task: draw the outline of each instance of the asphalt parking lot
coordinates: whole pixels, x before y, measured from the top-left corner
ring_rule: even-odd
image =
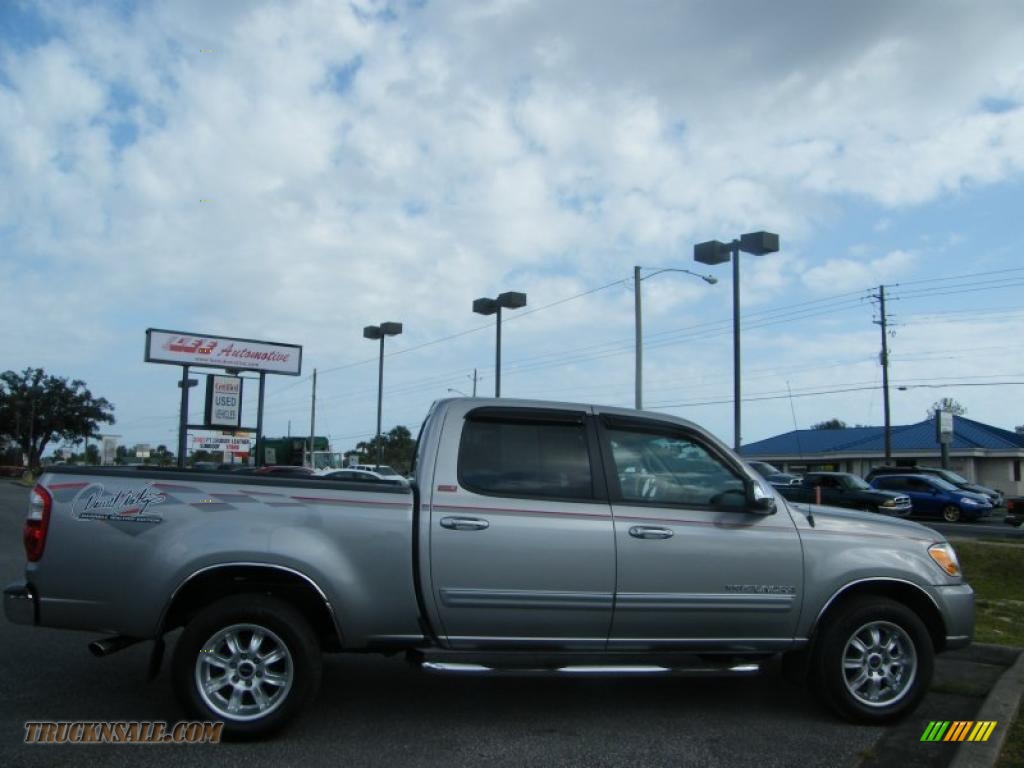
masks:
[[[684,766],[766,766],[947,765],[955,745],[920,743],[919,738],[929,720],[972,719],[991,682],[1003,671],[998,659],[966,657],[941,661],[935,686],[917,713],[898,727],[882,728],[850,725],[821,710],[809,694],[783,682],[774,664],[753,677],[720,679],[664,678],[623,679],[475,678],[428,675],[397,658],[328,656],[318,702],[287,731],[271,741],[259,743],[180,746],[144,745],[24,745],[26,720],[134,720],[175,722],[183,717],[173,699],[166,669],[152,684],[145,681],[149,645],[135,646],[105,659],[93,659],[85,646],[95,635],[18,626],[0,620],[0,764],[7,766],[91,765],[248,766],[254,764],[375,766],[379,765]],[[0,482],[0,580],[6,583],[21,577],[24,556],[20,536],[27,490],[5,481]]]

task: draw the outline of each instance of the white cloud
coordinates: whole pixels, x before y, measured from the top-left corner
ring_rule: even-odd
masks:
[[[837,293],[880,284],[895,279],[915,265],[917,257],[913,252],[894,250],[878,258],[850,259],[830,259],[823,264],[808,269],[802,273],[801,278],[803,284],[812,291]]]
[[[814,239],[847,196],[899,211],[977,185],[1018,178],[1024,165],[1023,35],[1013,2],[990,4],[983,15],[966,6],[876,2],[827,8],[809,0],[747,9],[750,24],[736,30],[732,11],[701,3],[563,4],[511,1],[394,7],[316,2],[146,4],[124,15],[100,5],[54,3],[38,6],[62,35],[39,47],[8,48],[0,59],[0,243],[9,280],[4,296],[13,315],[37,317],[54,359],[84,360],[131,324],[180,326],[307,343],[307,361],[362,359],[361,325],[390,317],[407,322],[398,349],[475,325],[470,298],[510,288],[528,289],[532,307],[630,274],[633,265],[692,266],[691,243],[764,227],[783,234],[783,254],[744,261],[744,306],[798,301],[802,289],[825,293],[853,290],[912,273],[923,260],[887,244],[884,257],[822,259]],[[524,319],[511,341],[546,352],[629,338],[632,298],[624,289]],[[728,268],[718,268],[719,286],[671,278],[644,286],[652,327],[677,327],[728,314]],[[488,364],[488,340],[469,336],[429,361],[448,370]],[[564,384],[594,383],[593,363],[580,362],[575,373],[545,373]],[[629,367],[613,356],[607,385],[629,394]],[[48,301],[61,309],[44,314],[35,292],[48,276]],[[714,350],[688,364],[724,365],[728,357]],[[888,235],[890,216],[876,217],[876,236]],[[569,329],[564,336],[548,332],[547,320]],[[1006,109],[985,110],[986,99],[1003,100]],[[135,140],[115,137],[123,123]]]

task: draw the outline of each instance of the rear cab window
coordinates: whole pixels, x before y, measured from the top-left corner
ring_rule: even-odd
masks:
[[[495,408],[469,412],[463,425],[458,454],[458,475],[460,484],[468,490],[484,495],[541,498],[565,500],[591,500],[595,498],[594,481],[585,420],[583,414],[563,413]]]

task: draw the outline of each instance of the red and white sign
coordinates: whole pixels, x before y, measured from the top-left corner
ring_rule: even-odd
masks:
[[[228,451],[236,453],[250,453],[254,447],[255,439],[243,437],[212,435],[208,436],[198,435],[193,437],[192,450],[219,451]]]
[[[301,375],[302,346],[217,336],[204,335],[147,328],[145,361],[150,362],[184,365],[197,365],[230,369],[259,371],[289,375]]]

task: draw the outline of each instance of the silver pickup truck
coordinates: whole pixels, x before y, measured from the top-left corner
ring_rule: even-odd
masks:
[[[174,687],[183,705],[201,719],[225,721],[225,731],[240,736],[273,732],[313,698],[319,685],[322,652],[398,652],[434,671],[542,670],[558,673],[586,670],[737,670],[779,653],[785,675],[810,683],[837,713],[859,721],[884,722],[912,712],[930,684],[934,653],[967,645],[973,634],[973,591],[961,576],[955,552],[939,533],[918,524],[862,512],[789,504],[717,439],[689,421],[645,412],[574,404],[512,400],[454,399],[435,402],[420,432],[411,486],[185,471],[59,468],[45,473],[32,493],[24,537],[28,562],[24,580],[5,588],[5,614],[12,622],[108,633],[90,646],[100,656],[141,640],[154,640],[151,674],[160,667],[165,634],[182,627],[171,662]]]

